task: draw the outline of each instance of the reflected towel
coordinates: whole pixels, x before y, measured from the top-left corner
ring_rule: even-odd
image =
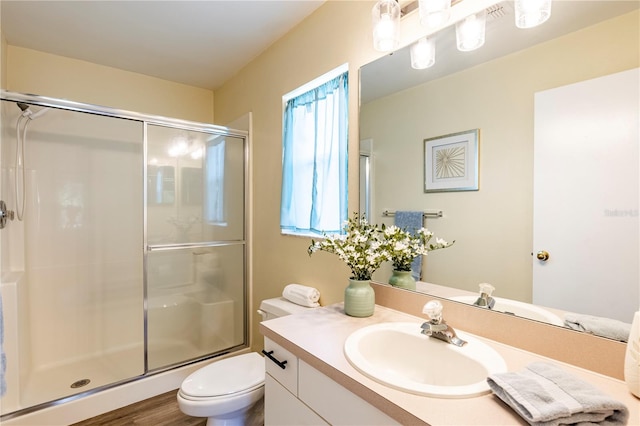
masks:
[[[419,229],[423,227],[424,221],[423,211],[397,211],[395,214],[395,219],[394,224],[398,227],[407,231],[413,235]],[[422,256],[418,256],[412,261],[411,270],[413,278],[420,281],[422,277]]]
[[[513,409],[531,425],[546,426],[581,423],[592,424],[625,425],[629,415],[628,409],[620,402],[603,393],[592,385],[572,375],[555,365],[542,362],[535,362],[519,372],[497,374],[489,377],[487,381],[493,392]]]
[[[627,342],[631,331],[631,325],[620,321],[608,318],[586,315],[566,313],[564,322],[567,327],[580,331],[603,337],[609,338],[624,342]]]
[[[310,307],[317,307],[321,305],[318,302],[321,293],[315,288],[298,284],[288,284],[284,289],[282,295],[284,298],[299,305]]]

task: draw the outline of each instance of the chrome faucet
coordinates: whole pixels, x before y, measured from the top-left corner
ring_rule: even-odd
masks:
[[[478,298],[474,303],[475,306],[483,307],[488,309],[492,309],[495,304],[495,300],[492,296],[492,292],[496,289],[490,284],[486,283],[479,284],[480,294]]]
[[[426,303],[423,308],[423,313],[429,316],[430,321],[424,322],[421,326],[421,333],[428,336],[436,338],[455,345],[461,347],[467,343],[467,342],[457,337],[455,330],[444,321],[442,314],[443,306],[439,301],[433,300]]]

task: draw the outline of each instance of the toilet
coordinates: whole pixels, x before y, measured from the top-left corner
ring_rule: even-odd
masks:
[[[265,369],[264,358],[255,351],[214,362],[194,372],[183,381],[177,395],[178,404],[181,411],[185,414],[195,417],[208,417],[207,426],[240,426],[245,424],[245,417],[249,409],[264,396]],[[258,311],[262,316],[262,321],[313,309],[295,304],[281,297],[262,301]]]

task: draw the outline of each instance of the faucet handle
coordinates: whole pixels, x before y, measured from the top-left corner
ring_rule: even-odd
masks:
[[[479,284],[480,294],[485,294],[489,297],[491,297],[492,293],[495,289],[496,288],[492,285],[488,283],[481,283]]]
[[[442,316],[443,306],[439,301],[435,300],[431,300],[425,304],[423,308],[422,313],[427,315],[432,322],[439,324],[442,320]]]

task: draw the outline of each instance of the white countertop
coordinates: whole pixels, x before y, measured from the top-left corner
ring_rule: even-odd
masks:
[[[345,315],[341,303],[263,322],[260,327],[262,334],[285,348],[301,359],[401,423],[406,425],[419,424],[444,425],[528,425],[525,421],[493,394],[463,399],[451,399],[435,398],[411,394],[391,388],[373,381],[353,368],[344,356],[343,347],[346,338],[354,331],[365,326],[382,322],[394,322],[415,321],[418,327],[425,319],[377,305],[373,316],[366,318],[356,318]],[[640,399],[635,398],[622,381],[540,356],[477,336],[491,346],[502,355],[507,363],[509,371],[517,371],[534,361],[545,361],[557,364],[625,404],[630,411],[629,425],[640,425]]]

